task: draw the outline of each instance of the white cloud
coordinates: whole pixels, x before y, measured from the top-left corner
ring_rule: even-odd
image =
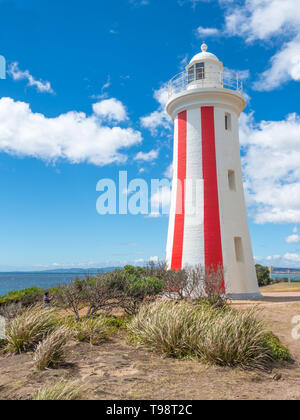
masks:
[[[216,28],[208,27],[204,28],[206,27],[199,26],[196,31],[196,35],[199,37],[206,37],[217,36],[221,34],[220,30]]]
[[[300,236],[296,234],[294,234],[289,236],[285,239],[286,243],[292,244],[299,243],[300,243]]]
[[[172,179],[173,177],[173,164],[172,162],[166,170],[164,174],[165,177],[169,179]]]
[[[291,41],[283,45],[282,49],[272,57],[270,63],[270,67],[264,72],[260,76],[258,81],[254,83],[253,87],[257,90],[262,91],[269,91],[274,89],[290,80],[300,81],[300,35],[299,35]]]
[[[130,2],[133,6],[137,7],[144,6],[149,4],[149,0],[129,0],[129,4]]]
[[[238,3],[228,0],[219,0],[220,4],[226,7],[226,30],[231,35],[236,35],[245,37],[248,42],[258,39],[263,40],[270,38],[281,33],[294,33],[299,31],[300,15],[299,0],[284,0],[284,4],[281,0],[246,0],[242,3]]]
[[[225,6],[225,19],[226,33],[231,36],[240,36],[246,39],[247,42],[252,42],[256,40],[267,40],[273,37],[278,37],[279,51],[271,58],[269,68],[260,75],[259,79],[254,85],[254,89],[268,91],[276,88],[286,82],[290,80],[300,81],[300,13],[299,0],[263,0],[247,0],[243,3],[236,3],[229,0],[219,0],[220,4]],[[291,39],[281,47],[283,37]]]
[[[110,122],[122,122],[128,120],[127,112],[125,107],[122,102],[114,98],[104,100],[100,102],[93,104],[93,108],[94,114],[101,118]]]
[[[140,152],[136,155],[134,159],[136,160],[148,162],[152,161],[156,159],[158,159],[157,158],[159,154],[159,150],[152,150],[148,153]]]
[[[300,116],[293,114],[288,115],[284,121],[262,121],[258,124],[254,123],[253,114],[241,114],[240,139],[245,154],[243,161],[246,195],[251,215],[256,223],[300,223],[300,151],[299,147],[300,131]]]
[[[16,61],[9,66],[8,73],[15,81],[26,80],[27,80],[28,84],[26,85],[36,87],[37,90],[42,93],[51,93],[53,94],[54,92],[51,86],[50,82],[46,81],[37,80],[32,76],[28,70],[24,71],[23,71],[19,69],[19,65]]]
[[[161,127],[167,130],[171,130],[171,120],[169,116],[166,111],[166,105],[168,101],[168,85],[164,84],[162,87],[154,92],[154,97],[159,104],[158,109],[150,114],[141,118],[140,120],[143,127],[149,129],[153,135],[157,135],[157,128]]]
[[[13,155],[35,157],[47,161],[54,161],[60,158],[65,159],[72,163],[86,162],[101,166],[115,162],[125,162],[127,158],[126,154],[121,153],[120,150],[141,143],[142,139],[141,133],[130,128],[112,127],[105,125],[98,115],[93,114],[89,116],[81,112],[71,111],[54,118],[49,118],[42,114],[32,112],[29,104],[22,102],[17,102],[10,98],[1,98],[0,103],[0,151]],[[102,111],[101,116],[105,117],[109,116],[123,120],[124,116],[122,103],[118,108],[119,111],[114,112],[111,107],[102,107],[101,102],[94,108]],[[110,103],[120,103],[115,99]],[[107,115],[103,110],[107,109]]]
[[[91,95],[91,98],[94,99],[103,99],[107,98],[108,94],[107,91],[111,85],[111,79],[110,75],[108,75],[107,80],[103,85],[101,88],[101,94],[95,94]]]
[[[298,229],[296,225],[293,229],[293,233],[298,233]]]
[[[296,253],[287,253],[283,255],[275,255],[264,257],[255,257],[255,262],[266,266],[270,266],[271,265],[276,267],[297,268],[299,267],[300,261],[300,254]]]

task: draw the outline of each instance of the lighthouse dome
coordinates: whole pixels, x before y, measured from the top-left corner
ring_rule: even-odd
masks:
[[[190,67],[196,63],[203,62],[213,62],[221,67],[222,67],[222,64],[216,55],[207,51],[208,48],[204,41],[201,47],[201,53],[196,54],[192,59],[187,67],[189,68]]]

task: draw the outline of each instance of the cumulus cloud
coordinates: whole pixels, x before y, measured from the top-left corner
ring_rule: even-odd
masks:
[[[152,150],[148,153],[140,152],[136,155],[134,159],[140,161],[150,162],[156,159],[158,159],[157,158],[159,154],[159,150]]]
[[[140,120],[143,127],[150,130],[153,135],[157,135],[157,131],[159,127],[170,131],[171,125],[171,120],[169,116],[166,111],[166,105],[168,101],[168,85],[164,84],[162,87],[154,92],[154,96],[155,100],[159,103],[158,109],[150,114],[143,117],[142,116]]]
[[[296,253],[287,253],[283,255],[273,255],[265,257],[255,257],[255,261],[260,264],[268,266],[282,267],[291,268],[295,268],[299,267],[300,261],[300,254]]]
[[[289,42],[284,44],[281,50],[277,53],[271,58],[270,65],[268,69],[260,75],[259,80],[253,84],[254,89],[261,91],[269,91],[274,89],[290,80],[300,81],[300,33],[296,38]]]
[[[110,122],[122,122],[128,120],[127,111],[125,107],[122,102],[114,98],[103,100],[97,103],[93,104],[93,110],[95,115]]]
[[[227,32],[232,35],[244,36],[248,42],[258,39],[264,40],[280,33],[293,33],[299,31],[300,13],[299,4],[299,0],[284,0],[284,6],[282,0],[247,0],[237,3],[230,0],[219,0],[220,4],[226,7],[226,14],[225,19]]]
[[[217,36],[221,34],[221,32],[219,29],[210,27],[205,27],[199,26],[196,31],[196,34],[199,38],[204,37],[208,37]]]
[[[164,174],[165,177],[169,179],[172,179],[173,177],[173,164],[172,162],[166,170]]]
[[[37,80],[32,76],[28,70],[24,71],[20,70],[18,62],[14,62],[9,66],[8,73],[15,81],[26,80],[28,81],[27,86],[34,87],[41,93],[51,93],[53,94],[54,92],[51,86],[50,82],[46,81]]]
[[[271,58],[269,68],[264,71],[260,76],[258,81],[254,85],[254,89],[268,91],[276,88],[282,84],[290,80],[300,81],[300,77],[300,15],[299,0],[285,0],[284,3],[280,0],[247,0],[243,3],[236,3],[229,0],[219,0],[220,4],[225,7],[225,30],[228,35],[241,36],[246,39],[246,42],[252,42],[256,40],[267,40],[276,37],[281,37],[278,45],[282,46],[282,36],[287,36],[291,39],[283,45],[275,55]]]
[[[244,154],[243,161],[246,195],[250,213],[256,223],[300,223],[300,151],[299,147],[300,131],[300,116],[296,114],[291,114],[281,121],[262,121],[256,125],[253,114],[241,114],[240,139]]]
[[[116,126],[111,127],[104,124],[104,119],[121,121],[125,119],[124,106],[114,98],[109,106],[98,103],[93,106],[94,112],[90,117],[82,112],[71,111],[54,118],[49,118],[42,114],[32,112],[28,103],[14,101],[10,98],[1,98],[0,103],[0,151],[13,155],[34,157],[47,161],[55,161],[60,158],[65,159],[72,163],[86,162],[100,166],[116,162],[125,162],[128,156],[120,152],[121,149],[140,144],[142,140],[141,133],[130,128],[123,128]],[[112,104],[116,104],[116,111],[113,110]]]
[[[294,234],[289,236],[285,239],[286,243],[292,244],[299,243],[300,243],[300,236],[296,234]]]

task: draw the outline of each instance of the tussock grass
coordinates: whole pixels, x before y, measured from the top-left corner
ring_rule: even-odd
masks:
[[[38,308],[28,308],[21,314],[9,322],[6,327],[6,336],[7,344],[5,350],[12,353],[19,353],[29,351],[34,349],[36,345],[55,329],[55,323],[53,313],[51,310]]]
[[[93,318],[82,320],[78,322],[68,321],[67,325],[69,329],[72,333],[74,339],[80,342],[88,342],[92,345],[98,345],[107,338],[108,334],[108,327],[105,318],[100,317],[98,318]]]
[[[47,368],[55,368],[59,362],[63,361],[65,354],[65,349],[67,342],[70,338],[70,331],[65,327],[60,327],[47,336],[43,341],[39,343],[35,351],[33,359],[34,359],[35,367],[39,370],[43,370]]]
[[[150,305],[143,306],[128,328],[139,342],[164,355],[174,357],[192,357],[206,363],[227,366],[239,366],[243,368],[266,368],[271,361],[276,359],[270,345],[268,334],[265,330],[264,323],[257,318],[257,309],[253,309],[242,312],[227,307],[221,308],[214,308],[207,305],[194,305],[188,302],[158,301]]]
[[[33,400],[44,400],[42,401],[49,400],[70,400],[68,401],[75,400],[79,400],[84,399],[86,392],[77,383],[73,382],[69,382],[64,380],[61,380],[53,385],[49,385],[42,388],[33,396]]]

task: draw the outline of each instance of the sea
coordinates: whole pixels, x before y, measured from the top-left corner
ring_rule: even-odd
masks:
[[[84,279],[88,275],[95,275],[102,271],[111,271],[109,270],[104,270],[99,269],[87,272],[55,272],[14,272],[0,273],[0,297],[11,291],[29,288],[35,286],[42,289],[49,289],[56,286],[70,283],[77,277]],[[300,281],[300,274],[273,274],[273,278],[287,278],[291,281]]]
[[[34,286],[43,289],[49,289],[56,286],[64,284],[68,284],[72,282],[76,277],[83,279],[89,275],[93,276],[99,273],[100,269],[96,271],[82,272],[36,272],[0,272],[0,296],[4,295],[11,291],[24,289],[33,287]]]

